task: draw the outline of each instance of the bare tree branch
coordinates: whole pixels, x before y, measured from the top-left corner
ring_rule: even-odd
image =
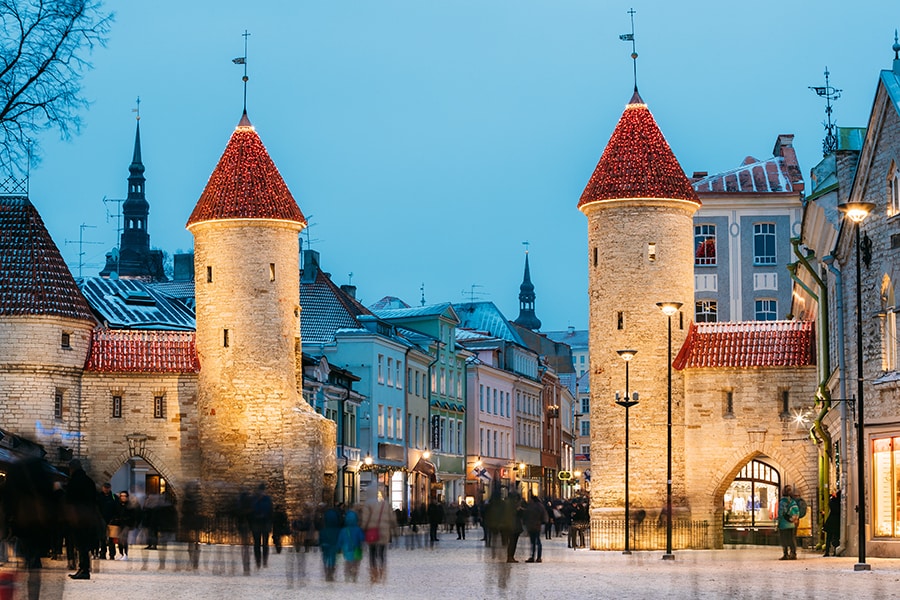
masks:
[[[90,104],[81,94],[81,78],[92,65],[84,58],[97,46],[104,46],[114,15],[103,10],[101,0],[0,0],[0,170],[24,172],[29,152],[36,153],[35,137],[42,131],[55,128],[65,140],[80,129],[81,121],[79,112]]]

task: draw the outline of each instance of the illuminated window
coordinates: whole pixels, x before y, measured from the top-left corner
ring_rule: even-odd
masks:
[[[695,265],[702,266],[716,265],[716,226],[711,224],[703,224],[694,226],[695,261]]]
[[[756,223],[754,226],[754,265],[772,265],[776,264],[776,248],[775,223]]]
[[[655,262],[657,259],[657,247],[656,243],[650,242],[652,243],[648,243],[648,262]]]
[[[696,302],[695,307],[695,321],[698,323],[713,322],[717,322],[717,302],[709,300],[701,300]]]
[[[755,301],[755,320],[760,321],[773,321],[777,319],[777,302],[773,299],[759,299]]]
[[[897,308],[895,300],[894,287],[889,277],[885,276],[882,288],[881,297],[883,321],[882,322],[882,342],[883,370],[888,371],[893,371],[897,369]]]
[[[873,509],[874,536],[900,538],[900,489],[900,437],[885,437],[873,440],[873,458],[872,462],[873,490],[872,501]]]
[[[122,398],[119,394],[112,397],[112,418],[122,418]]]

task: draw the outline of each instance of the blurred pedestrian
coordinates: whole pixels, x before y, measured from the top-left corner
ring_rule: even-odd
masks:
[[[522,505],[522,500],[518,493],[512,491],[506,500],[504,510],[504,517],[503,521],[505,528],[505,534],[507,542],[507,563],[517,563],[515,556],[518,539],[523,529],[523,515],[524,509]]]
[[[464,502],[460,502],[457,508],[455,518],[455,523],[457,535],[457,540],[465,540],[466,529],[469,513],[468,505]]]
[[[364,536],[363,530],[359,525],[358,514],[353,510],[348,510],[344,519],[344,526],[341,528],[338,539],[338,545],[345,561],[345,582],[357,582],[358,578],[359,566],[362,559]]]
[[[542,553],[541,530],[543,525],[548,522],[547,512],[543,504],[537,496],[532,495],[530,502],[528,502],[523,511],[524,526],[529,536],[531,547],[530,558],[525,561],[529,563],[542,562]]]
[[[369,548],[369,570],[371,583],[379,583],[384,581],[386,569],[386,548],[391,538],[394,519],[393,512],[388,508],[384,500],[376,496],[369,500],[364,507],[363,528],[366,542]]]
[[[101,527],[101,518],[97,503],[98,493],[95,482],[86,474],[79,459],[72,459],[69,463],[70,478],[66,487],[66,517],[73,535],[78,561],[78,570],[68,577],[77,580],[88,580],[91,576],[91,553],[98,546],[99,540],[98,533]]]
[[[253,497],[251,521],[250,525],[253,538],[253,548],[256,568],[268,567],[269,545],[269,537],[271,533],[273,520],[273,502],[266,492],[266,483],[259,483]]]
[[[188,569],[197,570],[199,566],[200,546],[200,535],[204,528],[204,519],[201,512],[201,501],[199,483],[195,481],[191,481],[186,484],[182,505],[182,529],[187,543],[188,561]]]
[[[824,521],[823,528],[826,534],[825,541],[824,556],[837,556],[836,552],[840,542],[841,518],[841,493],[839,489],[837,492],[831,494],[828,503],[828,514]]]
[[[36,458],[29,458],[13,462],[8,469],[2,495],[2,513],[4,517],[4,524],[0,528],[16,538],[18,552],[22,558],[27,576],[26,589],[28,600],[38,600],[41,595],[42,566],[41,558],[49,549],[58,520],[54,496],[53,481],[43,461]],[[89,560],[87,576],[78,578],[89,578]]]
[[[119,533],[119,526],[112,523],[117,515],[120,504],[117,498],[112,492],[112,488],[110,482],[106,482],[102,484],[98,498],[98,504],[103,523],[104,531],[98,551],[98,558],[105,560],[108,556],[110,560],[114,560],[116,555],[116,539]]]
[[[331,582],[335,580],[336,559],[338,550],[338,539],[341,528],[341,523],[340,514],[337,508],[333,506],[327,508],[324,512],[322,519],[322,525],[319,534],[319,541],[326,581]]]

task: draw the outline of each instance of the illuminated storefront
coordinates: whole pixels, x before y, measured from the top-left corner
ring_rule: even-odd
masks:
[[[872,497],[873,513],[872,520],[874,528],[874,537],[900,538],[900,490],[900,437],[881,437],[873,439],[873,493]]]

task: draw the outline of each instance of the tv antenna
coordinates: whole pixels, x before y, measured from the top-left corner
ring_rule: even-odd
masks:
[[[317,223],[312,222],[313,215],[306,216],[306,225],[304,229],[300,234],[300,251],[302,254],[303,248],[303,236],[307,237],[306,238],[306,246],[308,250],[312,248],[311,247],[313,242],[320,242],[321,240],[317,238],[311,238],[311,229],[313,225],[317,225]]]
[[[123,216],[122,205],[126,199],[114,199],[104,196],[102,200],[106,207],[106,222],[109,223],[110,219],[115,218],[117,223],[116,232],[116,243],[114,256],[116,264],[116,272],[119,272],[119,255],[121,240],[121,236],[123,229],[122,220]],[[109,206],[112,203],[118,204],[117,213],[115,214],[111,214]]]
[[[825,111],[827,120],[823,122],[826,133],[823,142],[823,156],[836,151],[838,147],[837,140],[835,133],[836,123],[832,123],[832,102],[840,98],[842,90],[830,86],[829,79],[830,74],[826,65],[824,74],[825,78],[825,86],[809,86],[818,96],[826,99],[826,107]]]
[[[481,288],[485,286],[478,284],[471,284],[469,290],[462,290],[461,294],[464,298],[468,293],[469,297],[469,301],[473,303],[478,299],[481,299],[485,294],[476,290],[476,288]]]
[[[420,303],[421,307],[426,305],[425,292],[425,286],[424,282],[423,282],[420,287],[421,298],[420,299]]]
[[[102,245],[104,242],[88,241],[84,241],[84,231],[88,228],[97,228],[95,226],[82,223],[79,228],[79,237],[78,241],[70,240],[65,240],[65,244],[78,244],[78,258],[79,256],[78,265],[78,278],[82,279],[82,271],[84,264],[84,257],[85,253],[83,249],[84,245]]]

